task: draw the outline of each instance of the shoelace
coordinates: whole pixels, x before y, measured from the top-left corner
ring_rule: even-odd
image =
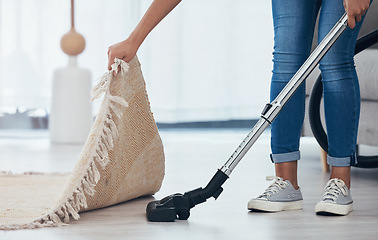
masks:
[[[345,183],[341,180],[336,178],[334,179],[329,180],[325,188],[325,192],[323,195],[323,201],[327,200],[331,200],[332,202],[336,202],[336,200],[340,194],[340,193],[344,195],[345,197],[348,193]]]
[[[283,178],[278,177],[274,176],[267,176],[266,179],[267,181],[271,181],[274,180],[274,182],[258,197],[269,197],[273,194],[275,194],[279,192],[281,190],[285,188],[289,185],[287,182],[283,181]]]

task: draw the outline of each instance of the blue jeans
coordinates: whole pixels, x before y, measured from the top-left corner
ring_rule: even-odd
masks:
[[[354,49],[362,21],[353,29],[348,28],[340,37],[320,62],[319,67],[321,71],[324,93],[325,116],[328,138],[328,163],[333,166],[350,166],[356,164],[355,150],[360,110],[360,96],[359,85],[354,63]],[[310,54],[316,18],[320,9],[318,32],[318,41],[319,43],[344,13],[343,0],[272,0],[272,6],[274,29],[274,38],[273,67],[271,85],[271,101],[275,98],[307,58]],[[279,115],[272,124],[271,133],[271,158],[274,163],[296,161],[300,159],[299,145],[305,110],[305,84],[302,85],[284,107]]]

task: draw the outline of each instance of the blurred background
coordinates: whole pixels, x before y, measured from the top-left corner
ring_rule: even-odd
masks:
[[[141,63],[154,116],[160,127],[196,124],[202,126],[220,126],[231,124],[235,127],[244,125],[253,126],[249,123],[258,118],[263,107],[269,100],[269,85],[272,63],[273,33],[270,2],[239,0],[237,5],[233,0],[211,1],[191,0],[181,2],[149,35],[139,50],[138,56]],[[0,129],[48,129],[48,121],[51,110],[53,74],[55,70],[68,65],[68,56],[60,49],[60,39],[70,28],[71,1],[67,0],[0,0]],[[108,47],[127,38],[147,9],[153,0],[76,0],[75,5],[75,29],[84,36],[86,43],[85,50],[77,57],[78,67],[90,70],[93,85],[107,69],[107,51]],[[93,106],[93,116],[98,110],[99,100]]]

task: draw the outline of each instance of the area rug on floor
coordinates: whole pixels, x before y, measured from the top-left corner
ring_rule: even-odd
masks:
[[[104,98],[97,116],[76,165],[70,174],[27,174],[17,175],[9,173],[0,173],[0,230],[8,230],[60,226],[69,222],[70,218],[79,219],[79,213],[108,206],[146,195],[152,195],[160,189],[164,175],[164,155],[162,142],[155,121],[151,112],[145,84],[138,59],[136,57],[128,64],[118,58],[112,66],[112,70],[104,74],[100,81],[92,90],[93,99],[97,98],[104,94]],[[112,73],[120,68],[120,72],[114,77]]]

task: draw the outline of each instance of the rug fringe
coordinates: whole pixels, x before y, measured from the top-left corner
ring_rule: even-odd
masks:
[[[127,101],[120,97],[111,95],[109,89],[111,81],[113,78],[113,72],[118,70],[118,66],[121,66],[121,75],[125,74],[129,70],[129,65],[125,62],[119,59],[115,59],[115,62],[112,66],[113,69],[104,74],[99,82],[91,91],[92,96],[92,100],[99,98],[102,93],[106,93],[104,95],[105,112],[100,112],[98,118],[101,119],[105,119],[101,123],[103,126],[97,141],[90,154],[92,160],[87,171],[80,184],[77,188],[64,204],[41,218],[39,218],[28,224],[22,225],[16,225],[0,226],[0,229],[11,230],[30,228],[50,227],[66,225],[69,221],[71,215],[76,221],[80,218],[79,211],[82,207],[87,209],[87,200],[85,194],[94,195],[96,186],[101,177],[97,167],[96,162],[103,170],[109,162],[109,151],[114,147],[114,143],[119,135],[117,126],[113,119],[116,117],[121,120],[123,114],[121,106],[128,107]]]
[[[59,224],[58,218],[65,223],[68,223],[70,214],[77,221],[80,217],[78,213],[81,207],[87,208],[87,201],[84,193],[93,196],[95,192],[95,187],[100,179],[100,174],[96,165],[96,163],[100,165],[103,170],[110,160],[109,157],[109,151],[114,147],[114,143],[119,134],[117,127],[114,121],[115,116],[116,117],[121,120],[123,113],[120,106],[128,107],[127,101],[120,97],[111,95],[109,87],[113,78],[113,71],[117,71],[119,65],[121,68],[121,75],[125,74],[129,68],[128,64],[121,60],[116,59],[114,64],[112,66],[112,70],[104,74],[104,75],[100,81],[93,89],[92,93],[93,99],[98,98],[104,91],[104,100],[107,107],[106,112],[98,113],[105,117],[105,120],[102,122],[103,128],[91,155],[92,161],[86,174],[82,180],[80,185],[62,208],[49,215],[49,220]],[[63,213],[63,216],[62,216],[57,213]]]

